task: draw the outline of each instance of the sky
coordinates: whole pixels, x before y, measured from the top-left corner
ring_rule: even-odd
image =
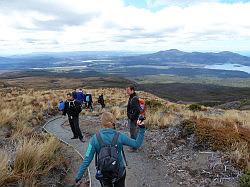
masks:
[[[157,51],[171,49],[177,49],[185,51],[250,51],[250,0],[212,0],[208,1],[202,0],[52,0],[0,0],[0,55],[16,54],[36,52],[82,51]]]

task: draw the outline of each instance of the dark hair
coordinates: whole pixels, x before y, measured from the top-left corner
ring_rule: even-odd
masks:
[[[133,91],[135,91],[135,87],[133,85],[129,85],[128,88]]]

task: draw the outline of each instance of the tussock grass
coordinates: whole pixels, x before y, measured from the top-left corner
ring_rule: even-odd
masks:
[[[9,155],[5,153],[0,153],[0,186],[1,186],[7,183],[14,183],[18,182],[23,184],[23,186],[31,186],[29,185],[35,186],[36,180],[39,176],[43,175],[47,175],[49,171],[50,171],[63,163],[63,159],[61,158],[59,150],[61,146],[59,141],[52,137],[48,137],[42,143],[34,138],[21,140],[18,144],[14,160],[12,168],[9,166],[9,162],[11,159]]]
[[[15,162],[14,160],[14,165],[13,172],[15,175],[19,175],[23,178],[31,178],[38,175],[46,173],[56,166],[58,164],[59,164],[56,158],[57,154],[56,154],[60,147],[60,142],[53,137],[50,137],[42,143],[33,139],[28,139],[30,140],[25,139],[21,141],[17,148]]]
[[[10,158],[8,154],[4,152],[1,152],[0,155],[0,186],[4,185],[6,181],[9,177],[11,175],[9,165]]]

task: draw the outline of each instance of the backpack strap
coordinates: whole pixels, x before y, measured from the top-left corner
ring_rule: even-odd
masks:
[[[105,144],[102,139],[99,131],[96,135],[97,140],[101,148],[102,147],[105,145]]]
[[[115,146],[118,140],[120,134],[121,133],[117,132],[116,133],[114,136],[113,140],[112,141],[112,145]],[[124,151],[123,146],[121,152],[122,150],[122,153],[126,166],[128,166]]]
[[[111,145],[114,146],[116,145],[120,134],[119,132],[116,132],[113,138]]]
[[[139,97],[140,96],[136,95],[135,96],[131,98],[130,102],[131,104],[134,99],[138,99],[139,102]]]
[[[102,147],[105,145],[101,137],[100,132],[98,132],[97,134],[96,132],[96,137],[98,142],[101,148]],[[97,158],[98,154],[96,151],[95,156],[95,166],[97,169]]]

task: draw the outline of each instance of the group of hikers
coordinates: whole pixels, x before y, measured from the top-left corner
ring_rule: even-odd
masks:
[[[80,186],[82,177],[95,155],[95,163],[97,171],[95,178],[99,180],[102,187],[125,187],[125,182],[126,172],[125,165],[127,165],[125,155],[123,149],[123,145],[131,147],[130,151],[135,153],[142,144],[144,139],[145,128],[143,120],[145,119],[145,103],[141,106],[141,100],[136,94],[134,86],[127,86],[126,91],[129,97],[127,108],[128,125],[130,129],[130,138],[123,133],[116,130],[116,120],[113,114],[106,111],[103,112],[101,118],[101,127],[100,131],[93,135],[89,142],[84,159],[80,167],[75,180],[76,186]],[[67,114],[70,126],[73,133],[72,139],[80,139],[81,142],[84,142],[82,134],[79,125],[79,115],[82,110],[82,105],[86,103],[86,107],[92,107],[92,98],[91,94],[85,94],[81,89],[78,89],[73,92],[67,94],[67,100],[64,102],[63,115]],[[102,104],[98,101],[104,109],[105,105],[102,93],[101,97],[103,100]],[[87,103],[91,100],[91,104]],[[89,95],[89,100],[86,98]]]
[[[90,111],[93,111],[93,103],[92,94],[90,93],[85,93],[81,88],[79,89],[75,89],[72,93],[72,95],[73,99],[79,101],[83,107],[84,106],[86,109],[90,109]],[[98,103],[100,104],[102,108],[105,108],[105,104],[103,94],[101,94],[98,99]]]

